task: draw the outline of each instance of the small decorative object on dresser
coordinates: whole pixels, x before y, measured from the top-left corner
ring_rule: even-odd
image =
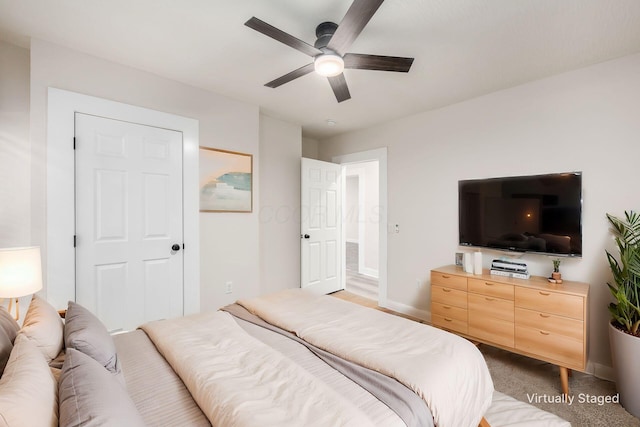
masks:
[[[553,271],[551,276],[552,282],[553,283],[562,283],[562,277],[560,271],[559,273],[559,268],[561,261],[560,259],[554,259],[552,260],[553,266]]]
[[[530,357],[549,362],[560,367],[562,392],[567,394],[569,369],[584,371],[586,367],[588,326],[587,314],[589,285],[584,283],[565,281],[562,286],[548,283],[546,277],[532,276],[528,280],[485,273],[481,276],[469,274],[454,266],[444,266],[431,271],[431,316],[433,325],[451,331],[467,338]]]
[[[640,349],[640,214],[632,211],[625,213],[625,218],[620,218],[607,214],[611,232],[615,238],[619,261],[610,252],[606,252],[610,268],[613,274],[614,283],[607,283],[616,303],[609,303],[609,310],[612,318],[609,327],[609,335],[616,386],[619,393],[622,406],[630,413],[640,418],[640,364],[638,364],[638,356]]]

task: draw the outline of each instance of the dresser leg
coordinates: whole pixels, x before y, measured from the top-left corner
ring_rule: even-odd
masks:
[[[569,372],[568,368],[560,366],[560,372],[561,384],[562,392],[564,395],[568,395],[569,391],[569,386],[568,382]]]

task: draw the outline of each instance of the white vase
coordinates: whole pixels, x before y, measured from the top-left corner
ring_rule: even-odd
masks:
[[[482,253],[480,252],[475,252],[474,255],[474,269],[473,273],[477,275],[481,275],[483,273],[482,258]]]
[[[620,403],[629,413],[636,417],[640,418],[640,363],[638,363],[638,358],[640,354],[640,337],[636,337],[619,330],[609,323],[609,334],[614,372],[617,390],[620,395]]]

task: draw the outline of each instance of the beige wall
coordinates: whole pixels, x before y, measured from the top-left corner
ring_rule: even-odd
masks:
[[[260,175],[261,191],[259,211],[260,217],[260,270],[261,292],[266,293],[300,286],[300,189],[301,147],[301,126],[280,121],[265,115],[260,115],[260,150],[261,170]]]
[[[302,138],[302,157],[314,159],[319,159],[319,147],[317,139],[307,138]]]
[[[591,283],[589,351],[590,369],[606,376],[610,362],[607,333],[609,293],[604,283],[611,279],[604,251],[613,247],[604,213],[622,214],[625,209],[640,209],[640,193],[636,188],[640,173],[636,160],[640,157],[638,102],[640,96],[640,55],[634,55],[494,93],[435,111],[427,112],[320,142],[320,158],[327,160],[333,156],[388,146],[388,215],[390,224],[399,224],[401,233],[388,235],[388,296],[390,300],[427,310],[429,306],[429,269],[453,262],[457,246],[457,181],[463,179],[571,171],[583,171],[583,258],[563,260],[561,267],[563,278]],[[526,254],[523,258],[533,274],[547,276],[552,267],[550,258]],[[484,256],[485,267],[499,254],[488,252]],[[426,285],[416,289],[416,279]]]

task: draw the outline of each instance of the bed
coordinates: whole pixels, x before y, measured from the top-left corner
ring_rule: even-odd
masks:
[[[20,332],[0,313],[0,342],[5,334],[11,346],[0,384],[0,425],[32,425],[91,426],[95,425],[216,426],[416,426],[457,427],[487,425],[484,416],[490,406],[494,389],[484,358],[473,344],[447,332],[331,297],[319,296],[300,290],[290,290],[257,298],[242,300],[219,311],[147,323],[134,331],[110,336],[96,317],[78,304],[70,302],[64,324],[54,309],[38,296],[33,299]]]

